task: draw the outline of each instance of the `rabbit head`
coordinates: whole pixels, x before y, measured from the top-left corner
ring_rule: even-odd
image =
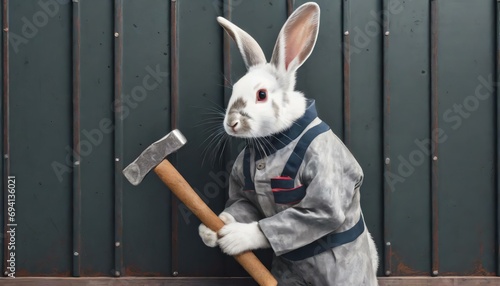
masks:
[[[265,137],[285,131],[292,126],[294,122],[304,114],[306,109],[306,99],[301,92],[295,91],[296,71],[310,55],[315,45],[318,33],[320,9],[316,3],[309,2],[299,7],[288,19],[281,30],[274,48],[270,63],[268,63],[262,50],[256,41],[247,33],[223,17],[217,17],[218,22],[235,42],[242,56],[248,71],[245,75],[234,84],[231,97],[229,101],[223,124],[226,132],[232,136],[246,138],[254,138]]]

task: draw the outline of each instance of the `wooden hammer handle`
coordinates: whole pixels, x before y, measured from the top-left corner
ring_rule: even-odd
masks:
[[[181,201],[209,228],[216,232],[222,228],[225,224],[204,202],[197,194],[182,176],[168,160],[163,160],[154,170],[160,178],[170,189],[177,197]],[[234,257],[255,280],[260,286],[277,286],[277,281],[276,280],[269,271],[251,251],[234,256]]]

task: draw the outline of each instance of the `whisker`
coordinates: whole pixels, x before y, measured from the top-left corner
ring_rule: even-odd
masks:
[[[219,160],[219,164],[222,164],[222,161],[225,149],[226,146],[228,141],[230,140],[228,135],[226,133],[223,138],[224,142],[223,147],[222,145],[222,150],[220,151]]]
[[[197,127],[204,126],[210,124],[217,126],[222,126],[223,121],[219,120],[215,120],[214,118],[214,120],[210,119],[211,120],[205,120],[207,121],[200,122],[192,126]]]
[[[204,164],[206,157],[212,146],[218,142],[217,140],[221,141],[220,140],[221,137],[224,136],[225,132],[224,130],[219,130],[219,131],[214,133],[206,139],[205,139],[204,143],[206,141],[210,138],[212,138],[207,144],[205,148],[204,148],[202,152],[203,156],[202,164]],[[212,151],[210,154],[214,154]]]
[[[225,84],[221,86],[227,87],[231,89],[232,89],[233,85],[231,81],[227,78],[225,74],[221,72],[221,76],[223,77],[225,83],[228,83],[228,85]]]

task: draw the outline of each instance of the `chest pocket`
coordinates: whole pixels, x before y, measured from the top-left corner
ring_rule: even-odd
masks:
[[[281,176],[271,178],[271,187],[273,194],[275,203],[277,206],[278,210],[282,210],[299,203],[306,195],[307,186],[302,184],[295,187],[295,181],[299,169],[301,165],[307,150],[313,140],[319,135],[331,129],[329,127],[326,123],[322,122],[321,123],[308,130],[299,140],[283,169]]]

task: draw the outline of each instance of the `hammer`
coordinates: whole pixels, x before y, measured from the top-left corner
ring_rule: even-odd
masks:
[[[165,159],[167,155],[171,154],[181,148],[187,141],[181,132],[176,129],[151,145],[142,152],[139,157],[124,169],[123,173],[129,182],[135,186],[139,185],[152,168],[158,176],[177,197],[182,202],[210,229],[217,232],[226,224],[208,207],[171,163]],[[252,252],[248,251],[234,257],[255,280],[260,286],[276,286],[277,282],[270,272],[258,259]]]

